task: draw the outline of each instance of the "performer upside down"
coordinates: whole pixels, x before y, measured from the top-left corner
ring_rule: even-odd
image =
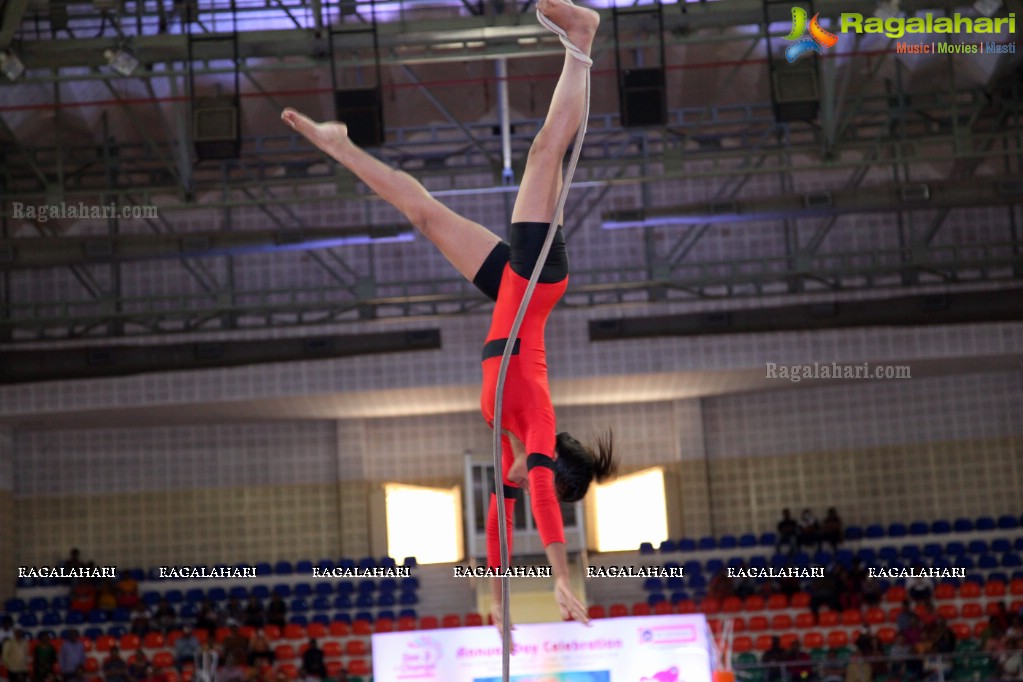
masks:
[[[289,107],[281,114],[284,121],[360,178],[382,198],[397,208],[463,275],[496,303],[483,351],[482,413],[492,429],[498,368],[514,318],[552,221],[561,187],[563,159],[581,121],[585,106],[588,55],[600,20],[596,12],[575,6],[568,0],[538,0],[537,7],[539,21],[560,35],[566,46],[565,60],[544,125],[533,140],[513,211],[508,244],[482,225],[457,215],[431,196],[412,176],[384,164],[356,146],[348,137],[345,124],[338,122],[317,123]],[[534,518],[555,578],[554,597],[562,617],[588,623],[585,605],[571,591],[560,502],[576,502],[584,496],[592,480],[608,479],[617,469],[610,434],[597,440],[594,451],[566,433],[557,433],[547,376],[544,330],[549,314],[567,288],[568,262],[564,237],[559,227],[516,340],[505,382],[502,415],[502,468],[506,499],[508,538],[511,543],[515,499],[523,487],[529,491]],[[496,495],[491,494],[487,526],[488,566],[500,566],[499,524]],[[502,624],[500,581],[492,581],[492,616],[499,629]]]

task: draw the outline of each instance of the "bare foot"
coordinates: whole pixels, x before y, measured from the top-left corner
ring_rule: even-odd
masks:
[[[348,140],[347,127],[343,122],[330,122],[318,123],[294,109],[289,107],[283,111],[281,117],[284,122],[297,131],[322,150],[328,151],[344,145]]]
[[[568,0],[538,0],[537,5],[538,10],[546,17],[566,31],[568,39],[585,54],[589,55],[594,37],[600,22],[600,15],[595,11],[574,5]]]

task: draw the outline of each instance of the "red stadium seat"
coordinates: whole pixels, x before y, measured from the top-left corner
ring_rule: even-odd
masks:
[[[1001,612],[1001,608],[1004,607],[1004,602],[989,601],[986,605],[985,610],[987,616],[993,616],[997,615]]]
[[[956,595],[956,589],[954,585],[949,583],[940,583],[935,587],[934,594],[934,598],[938,601],[955,599]]]
[[[339,679],[343,666],[342,662],[336,660],[334,661],[326,661],[326,668],[328,677],[334,679]]]
[[[795,627],[801,629],[812,628],[816,626],[816,622],[812,613],[806,612],[802,612],[797,614],[795,622]]]
[[[784,630],[789,630],[793,628],[793,619],[788,613],[779,613],[771,617],[770,624],[770,629],[777,631]]]
[[[747,631],[747,623],[743,618],[739,617],[731,618],[732,626],[733,633],[741,633]]]
[[[329,634],[333,637],[348,637],[351,629],[347,623],[343,621],[331,621],[329,628]]]
[[[420,621],[420,629],[426,630],[431,629],[435,629],[439,628],[439,624],[438,619],[434,616],[423,616]]]
[[[1005,583],[1000,580],[988,580],[984,587],[984,595],[990,597],[1005,597],[1007,590]]]
[[[84,668],[86,673],[97,673],[100,669],[100,665],[98,660],[92,657],[86,657],[84,664]]]
[[[759,595],[752,595],[743,600],[743,610],[748,611],[756,611],[763,610],[766,605],[764,598]]]
[[[888,588],[884,596],[885,602],[900,604],[907,598],[907,593],[904,587],[896,585]]]
[[[818,624],[823,627],[832,627],[839,624],[839,616],[838,612],[827,610],[823,610],[819,612],[818,619]]]
[[[714,618],[708,618],[707,621],[708,627],[714,635],[719,635],[722,631],[723,628],[721,620]]]
[[[221,644],[228,638],[231,634],[230,628],[226,627],[220,627],[215,630],[214,637],[215,642]]]
[[[441,624],[443,628],[456,628],[461,626],[461,618],[456,614],[447,614],[442,617]]]
[[[316,639],[321,639],[327,636],[327,628],[322,622],[312,622],[306,627],[308,637]]]
[[[987,622],[983,621],[978,621],[974,626],[974,636],[977,638],[982,638],[985,632],[989,626]]]
[[[171,670],[166,670],[161,673],[160,678],[163,682],[180,682],[180,677],[176,669],[169,669]]]
[[[1009,590],[1011,595],[1018,596],[1023,594],[1023,578],[1016,578],[1011,581]]]
[[[721,609],[720,604],[717,599],[710,597],[705,597],[700,603],[698,609],[701,612],[708,615],[719,613]]]
[[[736,613],[742,611],[743,607],[743,603],[742,600],[734,596],[730,596],[725,598],[721,604],[721,612],[726,613]]]
[[[810,631],[805,634],[803,640],[803,644],[805,648],[810,649],[821,648],[824,646],[825,640],[824,635],[818,631]]]
[[[592,619],[596,619],[608,617],[605,608],[601,605],[590,605],[587,610],[588,616]]]
[[[610,605],[610,617],[623,617],[628,616],[628,608],[623,604],[618,603]]]
[[[277,625],[272,624],[264,625],[263,632],[265,637],[270,641],[280,639],[282,635],[281,628]]]
[[[877,635],[878,639],[883,643],[881,644],[890,645],[895,641],[897,634],[896,629],[889,626],[878,628]]]
[[[353,659],[349,664],[348,671],[351,676],[367,676],[371,674],[371,668],[368,662],[364,659]]]
[[[336,640],[328,640],[323,643],[322,649],[325,658],[335,658],[340,657],[343,653],[343,649],[340,643]]]
[[[964,582],[959,589],[959,594],[960,598],[967,599],[977,598],[981,596],[981,588],[976,582]]]
[[[141,643],[141,639],[137,634],[131,633],[126,633],[120,637],[119,644],[121,650],[126,651],[134,651],[138,649]]]
[[[287,640],[299,640],[305,638],[305,628],[301,625],[294,623],[288,623],[283,630],[283,637]]]
[[[897,622],[899,615],[903,610],[899,607],[894,607],[888,610],[888,620],[893,623]]]
[[[675,611],[680,614],[688,614],[697,612],[696,604],[691,600],[686,599],[678,602],[675,607]]]
[[[886,616],[884,610],[878,607],[870,607],[865,614],[865,623],[872,625],[878,625],[886,622]]]
[[[954,604],[942,604],[937,607],[937,612],[940,617],[947,621],[951,621],[958,617],[958,610]]]
[[[415,630],[417,626],[416,619],[410,616],[403,616],[398,618],[397,630],[402,632],[407,631]]]
[[[668,615],[674,613],[673,608],[671,603],[667,601],[658,601],[654,606],[653,611],[655,615]]]
[[[101,635],[95,639],[95,649],[99,652],[108,652],[115,643],[116,642],[115,638],[109,635]]]
[[[863,620],[861,612],[857,609],[847,609],[841,613],[841,621],[842,625],[851,626],[858,626],[862,624]]]
[[[787,609],[789,606],[789,600],[786,594],[780,593],[774,593],[769,596],[767,603],[767,607],[772,610],[777,609]]]
[[[963,619],[973,619],[982,618],[984,615],[984,611],[981,605],[976,602],[968,602],[963,605],[960,612]]]
[[[292,680],[297,679],[299,675],[299,671],[296,665],[291,663],[285,663],[276,665],[277,672],[284,674],[286,678]]]
[[[165,645],[165,639],[163,634],[159,632],[148,632],[143,639],[144,648],[153,649],[163,648]]]
[[[790,607],[798,609],[809,608],[811,600],[811,595],[806,592],[798,592],[793,595],[790,601]]]
[[[191,682],[194,678],[194,667],[184,667],[181,673],[182,682]]]
[[[750,631],[755,632],[759,632],[767,630],[769,627],[769,622],[766,616],[759,615],[755,615],[750,617],[747,624]]]
[[[645,602],[635,602],[632,607],[632,616],[647,616],[651,615],[651,610],[649,605]]]
[[[733,652],[738,653],[742,653],[750,651],[753,649],[753,640],[747,636],[738,636],[733,639]]]
[[[955,635],[957,640],[969,639],[971,635],[971,631],[969,626],[963,623],[953,623],[951,628]]]
[[[765,634],[756,637],[754,644],[754,649],[761,652],[769,650],[773,644],[773,636]]]
[[[280,644],[275,647],[274,650],[275,657],[277,661],[288,660],[296,658],[297,656],[296,652],[293,646],[289,644]]]
[[[171,668],[174,664],[173,655],[168,651],[159,651],[152,658],[152,665],[157,669]]]
[[[472,612],[465,615],[464,622],[465,626],[470,627],[479,626],[483,626],[483,620],[481,614],[474,612]]]
[[[379,634],[392,632],[394,629],[394,620],[387,618],[379,618],[374,625],[374,632]]]
[[[833,630],[827,633],[826,642],[830,648],[838,648],[847,646],[849,643],[848,633],[844,630]]]
[[[794,633],[785,633],[780,636],[780,640],[781,646],[785,649],[789,649],[793,642],[798,642],[799,636]]]
[[[372,625],[368,620],[359,619],[355,621],[353,628],[354,635],[365,636],[373,634],[373,630]]]
[[[348,656],[364,656],[368,654],[368,648],[364,639],[352,639],[347,642],[345,650]]]

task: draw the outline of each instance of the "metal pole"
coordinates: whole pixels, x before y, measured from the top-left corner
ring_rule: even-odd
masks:
[[[510,106],[508,92],[507,67],[507,59],[502,57],[496,60],[496,66],[498,82],[498,100],[502,145],[502,157],[503,161],[502,182],[506,186],[514,184],[514,172],[512,168],[511,139]]]

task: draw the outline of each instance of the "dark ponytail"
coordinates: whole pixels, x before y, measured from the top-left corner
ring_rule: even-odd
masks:
[[[618,469],[618,462],[614,455],[612,430],[608,429],[605,433],[598,436],[595,440],[596,452],[590,447],[584,445],[565,432],[558,433],[556,439],[557,458],[555,460],[555,486],[559,500],[567,503],[576,502],[584,497],[592,480],[603,482],[615,475]]]

